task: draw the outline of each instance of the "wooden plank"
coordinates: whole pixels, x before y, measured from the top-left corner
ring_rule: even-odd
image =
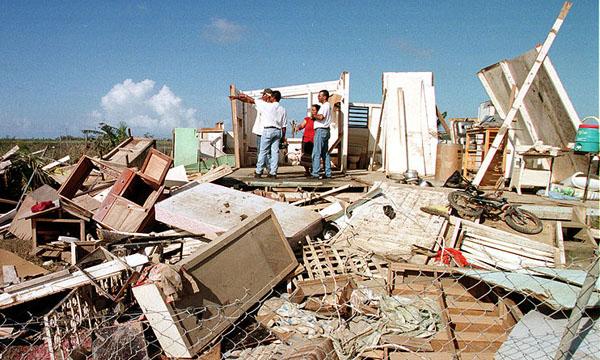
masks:
[[[308,198],[297,201],[293,203],[290,204],[296,206],[302,205],[309,202],[320,199],[338,192],[343,191],[349,188],[350,188],[350,184],[347,184],[330,190]]]
[[[18,152],[19,151],[19,147],[20,146],[16,145],[14,147],[9,150],[0,157],[0,161],[3,161],[8,159]]]
[[[391,344],[401,346],[411,351],[426,352],[433,352],[433,349],[429,340],[428,339],[416,338],[403,335],[382,335],[380,342],[382,344]]]
[[[66,198],[71,199],[74,197],[85,181],[85,180],[96,167],[95,166],[90,158],[86,156],[82,156],[79,160],[74,170],[70,174],[66,181],[62,183],[62,184],[58,191],[58,194]]]
[[[238,168],[243,166],[242,160],[241,139],[242,135],[243,137],[242,131],[240,114],[238,114],[237,107],[237,101],[230,101],[231,105],[231,114],[233,131],[234,143],[235,165]],[[237,91],[235,85],[231,84],[230,87],[230,96],[235,96],[239,94],[239,91]]]
[[[148,259],[145,255],[139,254],[135,254],[125,257],[123,260],[119,259],[106,262],[85,269],[86,275],[81,271],[76,271],[72,273],[67,272],[54,273],[21,283],[17,285],[6,288],[4,293],[0,294],[0,310],[11,306],[57,293],[83,285],[91,283],[90,278],[97,280],[101,280],[115,275],[125,270],[147,263]]]
[[[377,131],[372,153],[370,158],[369,161],[369,165],[368,169],[369,171],[373,171],[374,165],[374,161],[377,150],[380,141],[382,121],[384,108],[385,108],[385,104],[387,95],[387,89],[383,90],[382,104],[381,106],[380,115],[377,127]],[[382,156],[383,158],[383,153]]]
[[[462,227],[466,230],[474,229],[478,231],[471,231],[471,233],[477,233],[484,236],[496,238],[496,239],[509,242],[518,245],[552,253],[554,252],[554,247],[550,245],[524,237],[514,233],[507,232],[463,219],[462,222]]]
[[[552,252],[542,251],[523,246],[516,245],[509,243],[478,235],[478,234],[467,233],[463,243],[470,242],[508,252],[522,257],[526,257],[541,260],[552,259],[554,255],[554,251]]]
[[[436,104],[436,115],[439,121],[442,125],[446,133],[446,134],[451,135],[452,133],[443,115],[440,111]]]
[[[558,257],[557,265],[561,265],[562,266],[566,265],[566,258],[565,254],[564,241],[562,225],[561,221],[556,221],[556,227],[555,225],[556,233],[556,242],[558,250]]]
[[[204,248],[191,255],[181,263],[182,268],[193,277],[197,284],[198,292],[185,297],[176,303],[176,307],[182,311],[190,307],[205,308],[191,327],[183,323],[189,337],[193,339],[192,348],[194,353],[200,351],[216,337],[228,328],[240,316],[271,290],[276,285],[290,274],[299,265],[272,210],[270,209],[260,214],[245,220],[237,227],[224,234]],[[198,320],[203,326],[197,325]]]
[[[182,320],[179,316],[186,314],[176,311],[171,304],[166,303],[164,296],[157,286],[152,283],[132,287],[133,294],[145,315],[162,349],[169,358],[191,358],[196,354],[191,350],[192,346],[191,341],[182,325]]]
[[[558,17],[552,27],[537,56],[535,61],[515,99],[512,104],[510,109],[503,123],[475,177],[472,183],[476,186],[480,184],[508,130],[510,125],[522,104],[524,99],[548,52],[562,25],[562,24],[572,5],[570,2],[565,2]]]

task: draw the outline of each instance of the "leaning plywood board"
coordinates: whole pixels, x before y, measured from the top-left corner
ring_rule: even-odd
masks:
[[[383,73],[383,87],[386,92],[386,105],[383,111],[382,120],[384,147],[384,162],[386,173],[401,174],[407,170],[416,170],[421,175],[434,175],[435,169],[437,142],[437,120],[435,94],[433,83],[433,74],[429,72],[417,72],[413,73]]]
[[[512,127],[518,144],[529,145],[540,139],[544,144],[565,148],[569,143],[574,142],[577,128],[581,122],[549,58],[547,56],[534,80]],[[478,75],[487,93],[501,116],[506,115],[510,109],[511,101],[512,81],[519,85],[523,83],[533,65],[538,52],[535,48],[518,57],[489,66],[479,71]],[[555,159],[553,175],[555,180],[561,180],[571,175],[576,171],[585,171],[585,161],[583,157],[571,154]]]
[[[205,234],[207,238],[212,238],[239,225],[245,218],[254,216],[268,209],[272,209],[276,215],[286,237],[291,244],[303,240],[305,235],[314,235],[321,230],[321,217],[316,212],[240,191],[210,183],[204,183],[193,186],[155,205],[156,220],[189,232],[197,234]]]
[[[285,238],[273,211],[269,210],[246,220],[238,226],[189,257],[182,264],[182,268],[197,281],[198,292],[175,302],[176,309],[192,308],[205,308],[198,323],[183,322],[182,326],[189,332],[189,338],[194,340],[192,346],[194,354],[199,351],[225,330],[232,325],[234,321],[270,291],[299,265]]]

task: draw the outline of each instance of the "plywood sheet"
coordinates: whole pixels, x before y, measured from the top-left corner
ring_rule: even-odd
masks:
[[[186,328],[194,342],[192,346],[195,352],[199,351],[218,335],[232,325],[234,321],[270,291],[299,265],[284,236],[273,211],[269,210],[247,219],[238,226],[212,242],[208,246],[189,256],[182,264],[182,268],[197,281],[198,292],[175,302],[175,307],[182,309],[192,307],[205,309],[199,324],[191,328]]]
[[[433,73],[427,72],[394,73],[383,73],[383,89],[387,89],[386,104],[383,111],[382,122],[384,141],[384,163],[386,172],[398,174],[409,170],[417,170],[420,175],[435,175],[435,169],[437,142],[437,120],[435,94],[433,83]]]
[[[202,183],[192,187],[156,204],[156,220],[175,227],[197,234],[205,234],[210,237],[214,237],[239,225],[246,218],[254,216],[268,209],[272,209],[276,215],[286,237],[290,242],[303,239],[305,234],[313,235],[321,230],[321,216],[312,211],[255,195],[210,183]]]
[[[577,129],[580,122],[579,118],[548,56],[535,78],[528,93],[524,98],[523,107],[526,114],[526,118],[522,110],[517,114],[513,129],[518,144],[531,145],[536,140],[540,140],[545,144],[565,148],[570,143],[574,142]],[[478,75],[495,107],[500,110],[500,114],[507,114],[510,108],[510,96],[512,88],[503,72],[501,62],[481,69]],[[515,82],[519,87],[523,83],[534,63],[537,53],[535,48],[514,59],[503,61]],[[584,156],[569,154],[555,159],[554,170],[554,180],[561,180],[571,175],[576,171],[586,171]],[[530,123],[532,130],[530,131],[526,122]]]

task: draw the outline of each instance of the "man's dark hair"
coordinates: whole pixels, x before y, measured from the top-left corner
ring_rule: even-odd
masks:
[[[276,90],[274,92],[273,90],[272,96],[274,97],[275,101],[279,102],[280,101],[282,96],[280,91]]]
[[[322,93],[326,98],[327,100],[330,96],[328,90],[321,90],[320,93]]]
[[[321,109],[319,108],[322,107],[318,104],[314,104],[312,105],[311,106],[311,107],[315,107],[317,111]]]

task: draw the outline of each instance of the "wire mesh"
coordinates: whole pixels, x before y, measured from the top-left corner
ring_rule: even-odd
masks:
[[[380,261],[368,256],[344,253],[344,249],[333,250],[328,244],[314,244],[322,253],[305,253],[301,260],[302,267],[255,304],[248,304],[251,293],[222,307],[184,307],[180,301],[185,294],[174,300],[165,296],[160,284],[148,283],[154,292],[129,291],[116,302],[91,284],[52,297],[10,308],[1,313],[1,359],[155,359],[178,358],[229,359],[471,359],[562,358],[556,355],[570,315],[581,310],[582,320],[576,330],[574,340],[568,340],[566,358],[596,358],[600,352],[597,308],[600,304],[597,277],[586,305],[578,304],[586,276],[594,273],[578,266],[549,270],[522,268],[515,271],[487,270]],[[238,308],[250,308],[238,317],[227,317]],[[591,265],[597,257],[585,261]]]

